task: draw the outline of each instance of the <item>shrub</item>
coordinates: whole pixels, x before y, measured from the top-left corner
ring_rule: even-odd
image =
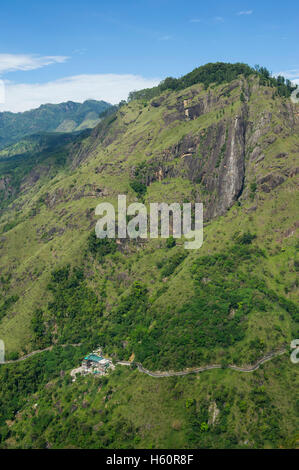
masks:
[[[166,246],[167,248],[171,248],[175,246],[176,246],[176,241],[173,236],[170,236],[166,241]]]
[[[256,235],[254,234],[252,234],[248,231],[243,234],[236,237],[236,241],[240,244],[243,245],[247,245],[251,244],[254,239],[256,238]]]
[[[135,192],[138,196],[138,197],[142,197],[146,194],[147,188],[145,184],[144,184],[140,181],[136,179],[132,181],[131,181],[130,185],[131,187]]]
[[[101,259],[105,256],[109,254],[113,253],[116,251],[117,247],[116,241],[113,239],[105,238],[101,239],[96,236],[95,232],[92,232],[88,239],[88,249],[94,257]]]

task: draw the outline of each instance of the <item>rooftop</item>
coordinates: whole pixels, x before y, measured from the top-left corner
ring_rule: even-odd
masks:
[[[94,354],[90,354],[83,359],[85,360],[96,362],[99,362],[103,360],[104,359],[100,356]]]

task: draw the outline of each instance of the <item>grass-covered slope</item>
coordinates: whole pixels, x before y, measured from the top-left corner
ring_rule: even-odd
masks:
[[[146,446],[166,447],[219,446],[256,447],[294,446],[298,411],[293,392],[299,374],[287,354],[264,365],[259,371],[249,374],[227,370],[226,364],[249,365],[272,350],[289,346],[291,340],[298,337],[298,183],[299,125],[297,105],[286,98],[278,96],[274,87],[260,83],[260,76],[250,75],[206,87],[200,82],[182,90],[166,90],[149,100],[134,100],[103,120],[92,132],[59,150],[66,156],[63,166],[50,172],[52,153],[42,153],[35,166],[19,177],[18,190],[11,203],[4,191],[11,182],[9,173],[0,180],[4,210],[0,220],[1,289],[0,312],[0,337],[5,340],[8,359],[53,344],[82,343],[90,348],[100,344],[113,359],[135,360],[152,370],[179,370],[212,363],[222,364],[224,370],[205,372],[196,377],[154,379],[125,369],[115,373],[101,384],[94,379],[85,379],[75,384],[57,377],[58,358],[48,387],[43,380],[27,391],[28,404],[16,402],[9,413],[3,406],[4,446],[69,447]],[[129,202],[203,202],[205,218],[204,243],[200,250],[184,250],[181,239],[174,245],[164,240],[97,242],[93,235],[96,219],[93,209],[102,201],[116,202],[118,194],[126,194]],[[218,422],[209,424],[209,409],[215,402],[220,412]],[[14,374],[26,364],[1,366],[0,374]],[[146,401],[156,404],[148,428]],[[67,431],[83,427],[87,432],[83,435]],[[32,435],[34,423],[41,428],[37,438]],[[41,411],[32,411],[32,401],[40,403]],[[13,414],[21,408],[26,418],[18,418]],[[81,396],[89,403],[81,407]]]
[[[27,156],[32,157],[33,154],[40,154],[54,149],[55,148],[64,146],[78,137],[73,134],[67,133],[39,133],[28,136],[14,144],[0,151],[0,161],[6,161],[13,157],[23,157]]]

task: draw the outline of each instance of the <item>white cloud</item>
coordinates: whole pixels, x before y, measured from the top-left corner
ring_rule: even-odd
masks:
[[[291,84],[299,85],[299,69],[290,69],[292,70],[281,71],[278,73],[273,74],[274,77],[281,76],[285,77],[285,78],[290,80],[293,83]]]
[[[83,75],[73,76],[45,83],[25,84],[19,84],[8,81],[5,81],[5,92],[6,98],[4,104],[0,104],[0,111],[5,111],[20,112],[39,107],[41,104],[50,103],[55,104],[71,100],[71,101],[82,102],[88,99],[104,100],[113,104],[116,104],[123,99],[126,99],[130,91],[151,87],[157,85],[161,79],[157,78],[146,78],[137,75],[103,74],[95,74],[91,75]]]
[[[240,16],[245,15],[251,15],[253,12],[253,10],[248,10],[246,11],[241,11],[236,14]]]
[[[0,79],[0,105],[4,103],[5,103],[5,86],[4,81]]]
[[[292,69],[290,70],[282,71],[278,73],[275,73],[274,76],[276,77],[280,75],[285,77],[286,78],[291,80],[291,81],[296,83],[299,84],[299,69]]]
[[[221,23],[225,22],[224,21],[224,18],[220,16],[217,16],[213,18],[214,22]]]
[[[190,19],[190,23],[200,23],[201,21],[201,19],[197,18],[192,18],[194,19]]]
[[[56,63],[62,63],[66,61],[69,57],[61,56],[41,56],[35,55],[13,54],[0,54],[0,74],[16,71],[27,71],[37,69],[49,65]]]

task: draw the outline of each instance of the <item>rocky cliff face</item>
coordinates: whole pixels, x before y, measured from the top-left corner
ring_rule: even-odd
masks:
[[[0,178],[0,189],[1,199],[5,200],[13,195],[15,191],[11,183],[11,178],[8,176],[2,176],[4,177]]]
[[[248,184],[244,195],[242,195],[245,183],[255,180],[262,191],[269,191],[285,181],[283,170],[261,176],[259,170],[263,171],[265,154],[273,152],[275,147],[283,148],[283,141],[298,131],[298,121],[296,108],[288,100],[277,100],[274,105],[271,91],[265,87],[260,87],[255,83],[244,81],[231,84],[216,95],[209,91],[203,94],[202,89],[194,89],[183,95],[177,96],[175,103],[167,106],[167,96],[154,101],[150,104],[156,108],[163,107],[163,121],[170,127],[179,122],[189,123],[193,130],[188,132],[174,144],[154,154],[145,148],[145,154],[149,157],[142,171],[142,180],[148,187],[154,182],[181,177],[186,178],[193,183],[197,189],[195,199],[204,203],[206,220],[222,215],[238,200],[249,196]],[[191,122],[200,122],[200,119],[212,115],[216,116],[209,125],[194,127]],[[244,90],[246,99],[235,107],[235,97]],[[282,159],[286,156],[285,152],[278,152],[275,158]],[[133,167],[130,174],[134,175],[135,168]],[[152,137],[144,144],[152,142]],[[296,172],[296,166],[291,172]],[[289,171],[284,167],[284,172]]]
[[[206,90],[199,84],[177,93],[167,92],[147,103],[133,102],[119,110],[116,115],[109,117],[94,130],[90,136],[68,148],[66,152],[71,170],[75,171],[86,162],[96,160],[98,155],[103,155],[95,169],[95,176],[107,178],[124,174],[129,180],[135,178],[138,172],[138,178],[147,186],[148,202],[150,202],[153,183],[158,182],[165,184],[179,178],[192,183],[192,201],[204,202],[204,218],[209,220],[223,214],[239,200],[243,201],[250,196],[249,184],[255,182],[262,192],[268,192],[284,182],[289,173],[296,174],[296,164],[287,169],[288,155],[298,151],[298,143],[293,145],[288,153],[284,147],[286,142],[291,141],[299,130],[297,106],[289,100],[278,98],[273,99],[272,88],[260,86],[255,78],[236,80],[229,84]],[[34,166],[19,185],[21,193],[25,187],[28,193],[28,180],[33,188],[40,178],[35,175],[45,175],[47,169],[45,158],[44,169]],[[13,194],[12,187],[7,194],[7,185],[3,181],[0,190],[5,200]],[[267,154],[274,154],[277,164],[269,166],[265,172]],[[87,193],[79,188],[73,188],[76,194]],[[105,190],[105,194],[110,194],[109,190]],[[97,180],[90,183],[97,185]],[[239,100],[242,92],[243,99]]]
[[[148,186],[155,181],[161,181],[166,178],[176,178],[183,175],[193,183],[200,184],[204,190],[211,197],[207,197],[200,193],[196,199],[205,198],[205,218],[209,219],[222,214],[233,205],[242,193],[245,171],[245,152],[246,142],[245,138],[246,128],[246,107],[244,106],[237,115],[228,120],[214,124],[196,134],[189,134],[176,144],[169,148],[162,151],[162,155],[151,159],[143,176],[143,182]]]
[[[227,209],[231,207],[241,194],[243,186],[245,171],[245,135],[246,125],[243,113],[234,117],[231,123],[228,135],[227,149],[221,166],[220,176],[218,180],[217,195],[217,202],[212,209],[212,217],[223,214]]]

